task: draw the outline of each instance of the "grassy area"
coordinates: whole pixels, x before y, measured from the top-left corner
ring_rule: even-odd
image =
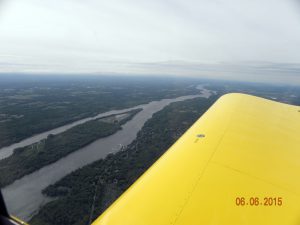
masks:
[[[95,162],[71,173],[53,185],[46,188],[43,193],[56,198],[57,199],[45,205],[36,216],[35,215],[29,223],[33,225],[58,225],[62,224],[69,225],[74,224],[79,225],[88,224],[89,218],[91,214],[91,206],[95,194],[95,208],[92,214],[93,220],[97,217],[117,198],[177,140],[213,103],[217,97],[211,97],[210,99],[198,98],[181,102],[173,103],[157,113],[155,113],[151,119],[147,121],[135,140],[123,151],[109,155],[104,159]]]
[[[100,138],[111,135],[121,129],[121,125],[131,119],[134,115],[140,111],[139,109],[128,112],[128,115],[119,120],[115,119],[116,115],[109,118],[93,120],[74,127],[62,133],[55,135],[50,135],[45,139],[37,143],[21,148],[15,149],[13,155],[0,161],[0,186],[2,187],[7,185],[27,174],[31,173],[49,164],[54,162],[63,157],[83,147]]]

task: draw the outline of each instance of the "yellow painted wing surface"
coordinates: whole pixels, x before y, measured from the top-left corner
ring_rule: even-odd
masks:
[[[168,225],[172,224],[181,225],[300,225],[300,107],[279,103],[245,94],[228,94],[223,96],[142,176],[110,207],[92,224],[97,225]]]

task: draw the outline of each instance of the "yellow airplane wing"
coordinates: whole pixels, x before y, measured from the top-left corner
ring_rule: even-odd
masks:
[[[245,94],[227,94],[220,98],[179,140],[146,172],[110,207],[92,224],[96,225],[230,225],[300,225],[300,107],[279,103]]]

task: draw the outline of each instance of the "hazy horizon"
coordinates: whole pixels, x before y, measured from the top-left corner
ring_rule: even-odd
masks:
[[[288,84],[300,84],[300,50],[296,47],[300,46],[300,7],[297,0],[287,0],[263,1],[255,0],[251,1],[225,0],[204,1],[184,0],[152,1],[114,0],[107,2],[94,0],[80,1],[63,0],[58,3],[48,0],[43,1],[33,0],[22,1],[14,0],[2,0],[0,4],[0,73],[49,74],[84,74],[103,75],[108,74],[146,76],[152,75],[159,76],[180,76],[216,79]]]

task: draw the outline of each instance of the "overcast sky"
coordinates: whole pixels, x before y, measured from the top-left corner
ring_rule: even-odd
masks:
[[[108,73],[198,76],[227,79],[296,83],[300,84],[300,4],[295,0],[105,0],[4,0],[0,1],[0,72],[69,73],[88,73],[103,74]]]

